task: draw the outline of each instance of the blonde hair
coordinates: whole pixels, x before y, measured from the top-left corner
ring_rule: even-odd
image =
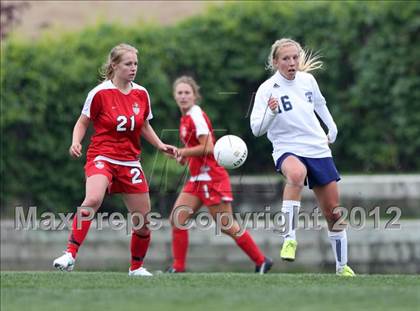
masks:
[[[102,66],[100,72],[101,78],[104,80],[111,80],[114,76],[114,69],[112,68],[112,64],[117,64],[122,61],[121,60],[122,56],[127,52],[133,52],[137,54],[139,50],[128,44],[122,43],[113,47],[110,52],[108,56],[107,60]]]
[[[181,83],[184,83],[190,85],[192,89],[197,101],[202,99],[200,98],[202,98],[199,90],[200,88],[196,81],[190,76],[189,76],[183,75],[185,76],[181,76],[176,79],[173,84],[173,90],[175,93],[176,86]]]
[[[298,71],[309,72],[321,68],[323,64],[323,62],[319,60],[320,56],[316,53],[310,52],[312,51],[304,50],[299,43],[291,39],[287,38],[281,38],[283,39],[276,40],[273,44],[269,55],[267,61],[266,69],[275,72],[277,69],[274,64],[274,60],[278,57],[278,50],[282,47],[289,45],[294,45],[298,48],[299,56]]]

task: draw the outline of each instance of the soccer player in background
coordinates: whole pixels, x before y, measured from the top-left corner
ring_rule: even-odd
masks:
[[[107,62],[103,65],[103,73],[104,81],[89,92],[81,114],[74,127],[71,146],[69,152],[74,159],[82,156],[82,142],[89,124],[93,122],[94,132],[87,153],[85,169],[86,181],[86,194],[79,213],[73,218],[72,229],[68,239],[67,248],[63,255],[54,260],[53,264],[55,268],[65,271],[73,270],[78,250],[87,234],[92,221],[86,219],[90,212],[96,212],[101,205],[106,191],[110,193],[122,193],[122,197],[128,211],[145,219],[150,210],[150,202],[148,185],[139,160],[140,152],[140,135],[160,151],[175,154],[177,148],[165,144],[159,139],[149,122],[152,116],[149,94],[145,88],[133,82],[136,76],[138,64],[137,49],[127,44],[119,44],[110,51]],[[131,264],[129,270],[129,276],[152,276],[143,266],[143,262],[150,243],[150,234],[146,220],[141,228],[136,228],[132,233],[130,246],[131,250]],[[137,226],[139,222],[138,218],[133,217],[133,225]]]
[[[354,272],[347,264],[347,238],[345,230],[333,228],[341,214],[332,212],[339,204],[339,197],[337,183],[341,178],[335,166],[329,146],[336,140],[337,128],[315,79],[309,72],[322,67],[322,62],[313,57],[300,47],[299,43],[291,39],[283,38],[273,43],[268,59],[268,68],[275,74],[258,87],[250,120],[251,128],[254,135],[258,137],[266,133],[273,146],[273,157],[276,170],[284,175],[286,181],[283,194],[282,211],[288,220],[288,229],[284,236],[284,242],[280,254],[281,258],[288,261],[294,261],[297,244],[294,224],[300,208],[301,194],[304,184],[308,183],[309,188],[314,191],[328,225],[328,234],[336,261],[336,274],[343,276],[355,276]],[[324,132],[317,118],[316,113],[328,129],[328,135]]]
[[[167,272],[174,273],[184,272],[186,267],[186,261],[188,246],[189,234],[185,226],[187,222],[202,205],[207,206],[209,213],[216,219],[218,212],[221,222],[223,232],[233,238],[236,243],[251,259],[256,265],[255,272],[262,274],[267,272],[272,267],[272,260],[264,255],[247,231],[242,230],[237,222],[233,217],[231,203],[233,199],[229,177],[225,169],[218,164],[213,155],[213,150],[215,139],[211,122],[207,115],[196,102],[200,100],[199,86],[193,78],[186,76],[177,78],[173,85],[174,98],[182,114],[179,129],[180,138],[185,147],[178,149],[176,160],[184,166],[188,161],[190,177],[176,201],[171,214],[173,263]]]

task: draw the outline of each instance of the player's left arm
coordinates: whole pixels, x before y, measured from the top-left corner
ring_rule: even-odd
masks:
[[[153,128],[150,124],[148,120],[145,120],[144,124],[143,124],[141,132],[143,137],[151,144],[155,147],[160,151],[167,153],[168,155],[175,156],[177,155],[177,148],[174,146],[163,143],[160,139],[155,132]]]
[[[316,113],[327,127],[328,129],[327,138],[328,136],[328,142],[331,144],[335,142],[338,133],[338,129],[326,104],[326,101],[319,88],[318,84],[313,76],[311,75],[312,84],[314,92],[314,109]]]
[[[331,144],[335,142],[338,133],[338,129],[326,104],[322,104],[320,105],[315,105],[315,111],[322,121],[327,127],[328,128],[328,132],[327,136],[328,138],[328,142]]]

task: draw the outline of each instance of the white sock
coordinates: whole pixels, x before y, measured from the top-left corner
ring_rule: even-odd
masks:
[[[282,202],[282,208],[281,210],[284,214],[286,218],[287,224],[287,229],[283,235],[285,240],[296,240],[296,231],[298,223],[297,224],[300,205],[300,201],[296,201],[286,200]]]
[[[348,258],[347,257],[347,235],[345,230],[338,232],[334,232],[328,231],[328,234],[334,254],[336,262],[336,270],[340,272],[347,263]]]

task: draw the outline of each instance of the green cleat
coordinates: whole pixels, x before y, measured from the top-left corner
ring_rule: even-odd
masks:
[[[352,269],[347,265],[345,265],[342,269],[336,272],[337,275],[345,277],[352,277],[356,276],[356,275]]]
[[[285,260],[286,261],[294,261],[295,259],[296,252],[297,246],[297,241],[295,240],[285,240],[281,249],[280,254],[281,259]]]

